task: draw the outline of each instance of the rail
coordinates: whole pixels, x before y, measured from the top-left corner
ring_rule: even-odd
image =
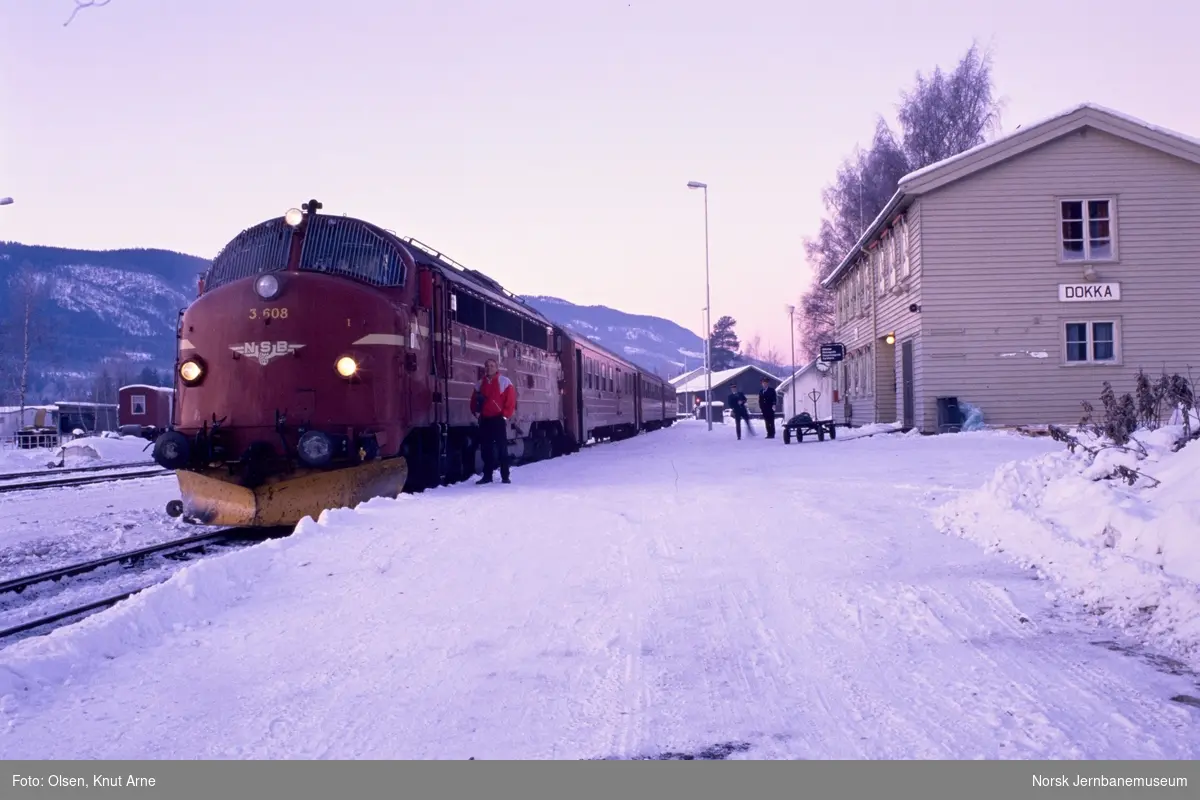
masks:
[[[27,478],[50,477],[78,473],[87,473],[144,467],[148,467],[155,462],[147,461],[145,462],[131,462],[84,467],[48,469],[14,473],[6,473],[0,474],[0,482]]]
[[[266,531],[249,531],[238,528],[227,528],[194,535],[63,567],[0,582],[0,594],[17,593],[38,584],[84,574],[109,565],[122,562],[135,562],[153,555],[164,558],[205,551],[209,547],[241,538],[258,539],[278,534],[282,529],[270,529]],[[156,581],[132,590],[40,617],[0,630],[0,640],[111,606],[162,581]]]
[[[80,486],[92,484],[165,476],[173,473],[169,470],[158,467],[147,469],[114,475],[98,475],[62,478],[45,481],[30,481],[0,486],[0,494],[14,492]]]

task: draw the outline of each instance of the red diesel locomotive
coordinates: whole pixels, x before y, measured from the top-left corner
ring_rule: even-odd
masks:
[[[622,438],[673,423],[677,404],[670,384],[552,322],[481,273],[462,266],[425,245],[359,219],[318,214],[321,204],[312,201],[244,231],[218,253],[200,284],[199,297],[180,314],[175,399],[170,429],[155,440],[154,461],[177,472],[182,498],[168,505],[168,513],[194,523],[240,527],[270,527],[294,524],[327,508],[351,507],[367,499],[462,481],[478,469],[477,429],[468,401],[487,357],[494,357],[518,390],[517,412],[510,424],[509,448],[517,464],[571,453],[590,440]]]

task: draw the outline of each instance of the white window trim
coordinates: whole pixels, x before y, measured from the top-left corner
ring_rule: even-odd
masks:
[[[900,256],[899,247],[900,240],[898,227],[893,227],[889,236],[886,241],[887,245],[885,253],[885,272],[884,277],[885,289],[890,289],[896,285],[898,277],[897,263]]]
[[[872,291],[870,279],[870,258],[865,256],[860,260],[859,273],[859,282],[858,286],[859,294],[859,316],[865,316],[868,312]]]
[[[143,416],[147,415],[147,395],[131,395],[130,397],[131,409],[130,407],[131,416]],[[136,410],[139,399],[141,406],[141,411]]]
[[[910,242],[910,236],[907,218],[903,218],[900,223],[902,259],[902,270],[901,275],[905,278],[909,277],[911,273],[911,262],[909,250]]]
[[[889,258],[891,242],[890,237],[886,237],[879,240],[877,247],[879,254],[878,263],[876,271],[877,296],[881,296],[887,291],[887,271],[889,267]]]
[[[1085,317],[1059,317],[1059,329],[1061,352],[1061,366],[1074,368],[1123,366],[1123,341],[1122,320],[1120,315]],[[1093,325],[1097,323],[1109,323],[1113,325],[1114,348],[1114,356],[1113,360],[1098,361],[1094,359]],[[1087,361],[1072,361],[1068,359],[1067,326],[1073,324],[1087,324]]]
[[[1070,195],[1057,197],[1055,203],[1056,235],[1056,245],[1058,252],[1058,264],[1063,265],[1085,265],[1091,263],[1119,263],[1118,218],[1117,195],[1097,194],[1095,195]],[[1082,258],[1067,258],[1064,249],[1062,204],[1068,202],[1078,202],[1082,204],[1083,214],[1084,252]],[[1090,228],[1087,204],[1091,201],[1108,201],[1110,242],[1111,251],[1108,257],[1093,257],[1091,251]]]

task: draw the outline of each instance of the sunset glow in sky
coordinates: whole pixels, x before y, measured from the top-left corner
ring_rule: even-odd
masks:
[[[1004,131],[1088,100],[1185,133],[1200,136],[1200,106],[1189,101],[1185,82],[1200,71],[1190,3],[1164,0],[1139,7],[1107,0],[1086,4],[1021,0],[996,4],[858,2],[822,4],[716,0],[337,0],[118,0],[82,12],[64,29],[73,0],[8,0],[0,6],[0,194],[16,201],[0,209],[0,239],[81,248],[158,247],[209,257],[243,228],[316,196],[330,213],[351,213],[426,242],[513,290],[666,317],[700,333],[704,300],[704,198],[685,186],[693,179],[709,183],[713,317],[734,315],[743,341],[757,333],[788,357],[787,303],[796,301],[811,279],[801,244],[820,224],[822,189],[857,143],[868,144],[877,113],[893,119],[900,92],[936,64],[950,69],[975,37],[994,50],[996,90],[1005,98]]]

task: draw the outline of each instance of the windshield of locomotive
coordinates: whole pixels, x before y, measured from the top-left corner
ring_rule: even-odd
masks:
[[[403,286],[405,277],[405,267],[397,248],[361,221],[344,218],[317,216],[312,219],[306,232],[299,269],[344,276],[379,286]],[[214,259],[205,279],[206,291],[236,280],[267,272],[286,269],[292,230],[279,218],[248,229],[227,245]]]

